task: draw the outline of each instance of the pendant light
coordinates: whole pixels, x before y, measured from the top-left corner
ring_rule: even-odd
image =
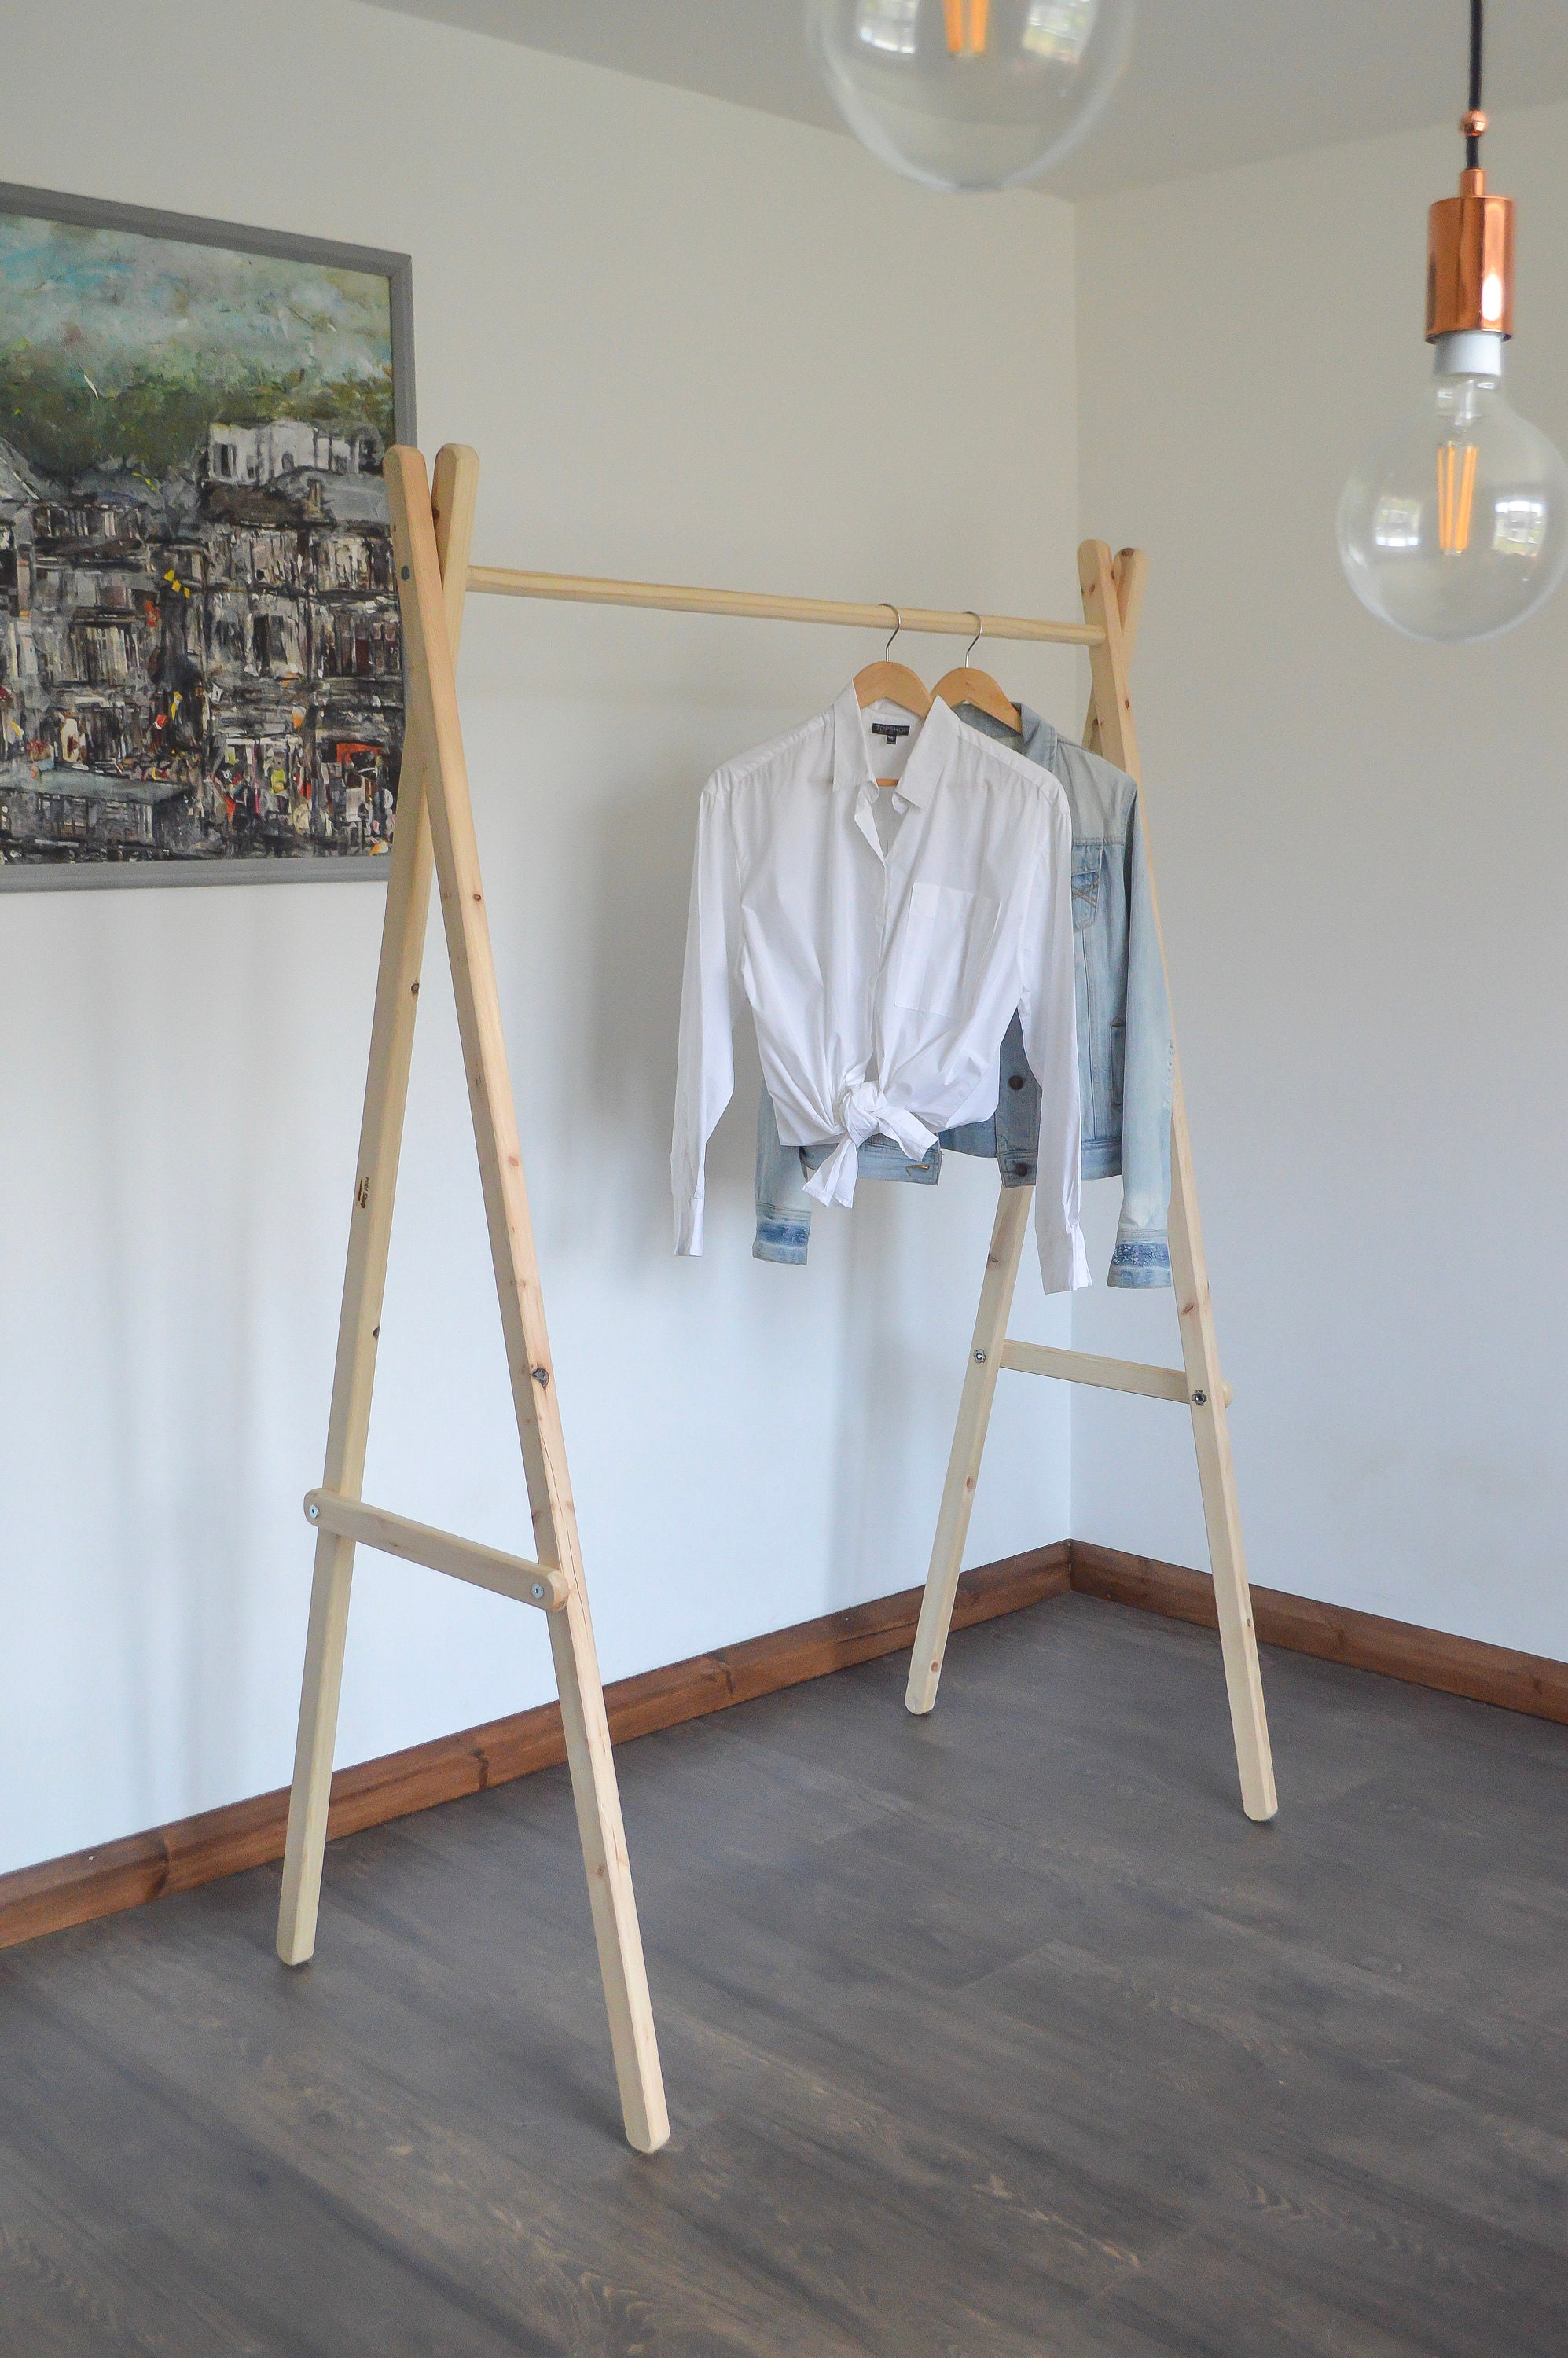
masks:
[[[850,130],[878,160],[928,187],[944,191],[995,190],[1030,179],[1066,155],[1087,134],[1108,99],[1130,53],[1133,0],[806,0],[807,42],[829,94]]]
[[[1552,442],[1511,409],[1502,395],[1503,346],[1512,331],[1513,202],[1488,192],[1480,161],[1483,0],[1471,0],[1470,108],[1460,120],[1467,154],[1456,197],[1434,202],[1430,211],[1426,334],[1435,352],[1433,373],[1422,407],[1373,451],[1346,485],[1338,513],[1338,547],[1349,584],[1370,611],[1409,636],[1437,643],[1480,640],[1509,629],[1540,607],[1556,587],[1568,562],[1568,470]]]

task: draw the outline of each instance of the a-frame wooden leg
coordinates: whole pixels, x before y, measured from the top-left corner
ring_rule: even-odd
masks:
[[[905,1697],[906,1708],[914,1714],[928,1714],[935,1706],[968,1526],[1033,1190],[1003,1190],[999,1205],[918,1624]],[[1124,659],[1130,655],[1141,602],[1147,566],[1142,552],[1126,548],[1114,560],[1113,577],[1123,624]],[[1089,750],[1099,750],[1099,729],[1096,701],[1092,691],[1082,741]]]
[[[432,873],[432,848],[426,800],[429,748],[416,712],[408,730],[392,851],[322,1487],[353,1498],[361,1492]],[[307,1963],[313,1952],[330,1805],[332,1764],[354,1554],[354,1542],[322,1531],[318,1537],[277,1935],[277,1953],[290,1966]],[[436,477],[437,536],[449,639],[454,649],[460,635],[478,475],[477,454],[450,448],[440,454]]]
[[[906,1709],[914,1715],[929,1713],[935,1705],[983,1450],[1033,1195],[1033,1187],[1022,1186],[1000,1191],[914,1644],[905,1698]]]
[[[433,754],[427,795],[507,1357],[529,1495],[536,1560],[568,1574],[569,1600],[549,1617],[565,1733],[626,2131],[633,2146],[650,2152],[665,2143],[669,2132],[643,1951],[586,1589],[516,1128],[442,599],[441,573],[423,460],[416,450],[395,447],[385,461],[413,701]]]
[[[1220,1367],[1178,1066],[1174,1078],[1169,1244],[1227,1690],[1244,1810],[1253,1819],[1263,1823],[1276,1815],[1278,1806]]]
[[[1278,1809],[1216,1336],[1196,1198],[1179,1059],[1173,1070],[1169,1244],[1225,1667],[1244,1810],[1254,1820],[1267,1821]],[[1105,641],[1090,654],[1098,743],[1106,757],[1136,778],[1141,776],[1130,700],[1121,599],[1108,546],[1086,541],[1078,552],[1085,618],[1104,627]],[[1141,591],[1141,568],[1123,577],[1122,595]],[[1151,847],[1148,864],[1156,925],[1160,925]],[[1149,825],[1146,795],[1142,824],[1149,845]]]
[[[1256,1821],[1273,1817],[1277,1803],[1218,1357],[1194,1179],[1179,1061],[1173,1075],[1172,1176],[1169,1236],[1187,1391],[1207,1529],[1223,1656],[1244,1809]],[[911,1713],[929,1712],[935,1701],[1026,1225],[1030,1190],[1003,1191],[991,1246],[906,1691]],[[1105,642],[1090,652],[1094,684],[1083,741],[1136,777],[1141,774],[1127,672],[1147,569],[1142,552],[1124,549],[1114,561],[1104,544],[1086,542],[1078,552],[1086,619],[1104,625]],[[1107,1381],[1103,1361],[1092,1380]]]
[[[1147,576],[1147,553],[1142,550],[1127,546],[1116,554],[1110,568],[1121,630],[1121,657],[1124,672],[1130,674],[1141,615]],[[1097,694],[1091,686],[1082,741],[1085,750],[1095,752],[1103,752]]]

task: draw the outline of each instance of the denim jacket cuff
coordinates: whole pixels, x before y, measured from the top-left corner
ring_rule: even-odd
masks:
[[[1168,1288],[1172,1282],[1167,1239],[1164,1234],[1144,1230],[1133,1235],[1118,1236],[1107,1281],[1108,1287],[1126,1289],[1149,1289]]]
[[[808,1212],[806,1216],[782,1215],[771,1207],[758,1206],[752,1256],[758,1260],[780,1264],[803,1265],[807,1263],[811,1225]]]

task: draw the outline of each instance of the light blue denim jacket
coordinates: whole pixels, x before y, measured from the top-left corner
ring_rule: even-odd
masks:
[[[1124,1197],[1108,1282],[1114,1288],[1155,1288],[1171,1283],[1167,1239],[1173,1053],[1162,966],[1155,926],[1136,782],[1107,761],[1061,738],[1052,725],[1021,705],[1022,732],[1012,732],[972,706],[959,711],[966,724],[1012,747],[1051,772],[1065,788],[1072,817],[1076,1000],[1083,1127],[1082,1172],[1086,1179],[1121,1175]],[[911,1161],[888,1139],[873,1137],[859,1152],[861,1176],[935,1184],[943,1149],[997,1159],[1004,1186],[1033,1184],[1041,1096],[1027,1064],[1016,1014],[1000,1046],[998,1111],[991,1120],[945,1132],[921,1161]],[[803,1181],[831,1149],[783,1147],[766,1087],[759,1109],[754,1256],[770,1261],[806,1262],[812,1209]]]

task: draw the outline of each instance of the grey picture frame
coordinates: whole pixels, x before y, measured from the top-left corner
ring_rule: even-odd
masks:
[[[0,213],[105,229],[385,276],[388,283],[393,376],[394,432],[398,443],[416,445],[412,257],[406,253],[0,181]],[[328,860],[272,860],[256,859],[184,862],[175,860],[48,866],[0,861],[0,893],[186,886],[289,884],[354,881],[385,883],[390,863],[384,856],[346,855]]]

